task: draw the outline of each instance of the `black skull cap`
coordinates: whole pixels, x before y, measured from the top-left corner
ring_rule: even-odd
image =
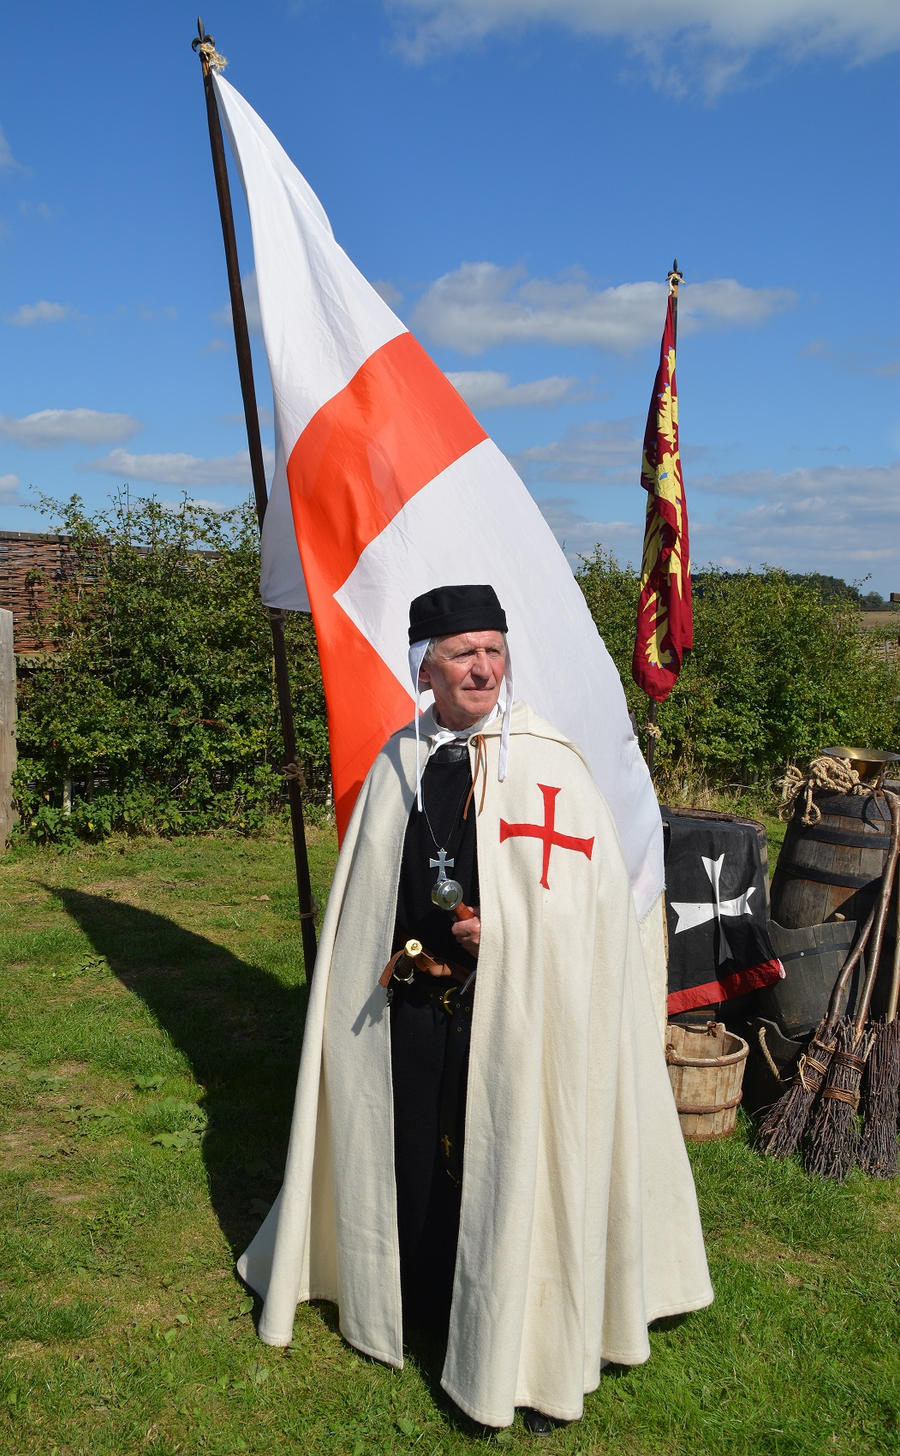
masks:
[[[489,585],[452,585],[435,588],[413,599],[410,606],[409,644],[429,639],[473,631],[497,630],[504,633],[508,630],[506,616],[493,587]]]

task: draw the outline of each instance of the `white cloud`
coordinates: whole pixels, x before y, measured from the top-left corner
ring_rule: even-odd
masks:
[[[39,299],[35,304],[22,304],[14,314],[6,315],[5,320],[8,324],[19,327],[29,327],[46,323],[57,323],[72,317],[74,311],[73,306]]]
[[[14,474],[0,475],[0,503],[7,504],[16,504],[20,498],[18,494],[21,483],[19,477]]]
[[[614,520],[604,521],[585,517],[576,509],[572,500],[565,498],[536,499],[538,506],[573,568],[577,571],[583,557],[591,555],[597,543],[613,551],[619,560],[639,559],[642,551],[643,531],[643,519],[631,521]]]
[[[648,64],[648,76],[657,88],[687,92],[692,77],[699,77],[707,96],[716,96],[735,82],[756,53],[776,47],[780,62],[794,63],[815,55],[836,55],[850,64],[864,63],[900,49],[900,9],[894,0],[753,0],[750,4],[725,3],[721,0],[684,0],[674,12],[667,0],[390,0],[390,8],[399,23],[398,45],[411,61],[422,62],[435,53],[462,49],[496,34],[518,34],[545,24],[608,41],[619,41]]]
[[[529,278],[522,267],[502,267],[491,262],[467,263],[436,280],[420,298],[413,313],[412,328],[438,344],[472,355],[501,344],[542,342],[568,346],[589,345],[625,354],[659,337],[665,305],[666,284],[654,282],[626,283],[604,289],[596,287],[584,272],[576,268],[555,279]],[[795,295],[788,289],[750,288],[730,278],[684,285],[679,298],[679,326],[684,332],[757,324],[794,303]]]
[[[127,414],[102,412],[80,408],[65,410],[43,410],[18,419],[0,415],[0,434],[32,448],[49,448],[65,444],[81,444],[94,446],[127,439],[141,428],[139,422]]]
[[[750,288],[731,278],[684,285],[679,292],[678,313],[679,333],[691,333],[716,327],[744,327],[759,324],[775,314],[791,308],[797,302],[797,296],[791,289],[777,288]]]
[[[793,571],[813,571],[839,576],[851,582],[878,571],[882,593],[900,586],[900,467],[900,461],[884,466],[823,465],[783,472],[762,471],[693,479],[688,483],[688,505],[711,494],[718,498],[714,517],[703,522],[697,509],[693,514],[691,555],[695,563],[713,560],[730,567],[758,566],[766,562]]]
[[[274,409],[270,406],[257,405],[257,415],[260,426],[271,428],[274,424]],[[245,426],[245,416],[242,412],[225,415],[224,419],[227,423]]]
[[[23,170],[14,157],[8,140],[2,127],[0,127],[0,171],[9,170]]]
[[[404,295],[395,285],[388,280],[373,280],[371,285],[390,308],[396,309],[403,300]]]
[[[826,512],[828,524],[847,523],[858,513],[864,513],[872,524],[887,523],[889,517],[900,520],[900,461],[884,466],[823,465],[816,467],[799,467],[783,474],[766,470],[738,472],[723,476],[706,475],[692,480],[691,491],[716,494],[732,499],[754,499],[766,501],[770,507],[802,514],[812,511]]]
[[[813,338],[800,352],[802,357],[826,360],[845,372],[880,377],[893,377],[900,374],[900,338],[887,336],[881,337],[871,335],[852,339],[839,345],[826,338]]]
[[[641,458],[643,427],[638,428],[637,420],[594,421],[571,426],[558,441],[525,449],[511,457],[514,467],[528,481],[621,484],[638,478]]]
[[[447,377],[473,410],[503,407],[530,407],[553,406],[572,396],[577,380],[570,377],[554,376],[512,385],[508,374],[491,371],[459,371],[448,373]]]
[[[261,333],[261,319],[257,279],[255,269],[241,276],[241,289],[249,332],[254,333]],[[211,319],[217,326],[231,328],[233,320],[230,300],[224,308],[212,314]]]
[[[787,472],[760,471],[690,478],[687,489],[692,561],[695,572],[711,563],[726,569],[740,570],[770,565],[794,572],[816,572],[839,577],[851,583],[871,576],[873,586],[883,594],[900,589],[900,460],[889,465],[863,467],[828,465],[801,468]],[[620,561],[640,566],[644,523],[643,496],[637,486],[634,445],[627,442],[627,422],[621,422],[621,454],[612,439],[608,458],[610,475],[615,475],[617,462],[628,460],[621,479],[633,484],[634,511],[626,518],[601,519],[583,513],[576,498],[541,498],[539,483],[556,479],[616,485],[616,480],[603,480],[604,446],[600,427],[595,426],[597,449],[592,453],[589,431],[579,443],[577,431],[570,432],[568,454],[565,440],[524,454],[547,462],[551,469],[531,488],[541,510],[574,567],[599,544],[614,551]]]
[[[188,497],[187,499],[176,502],[168,501],[162,503],[163,509],[173,514],[177,514],[183,511],[186,506],[221,514],[232,508],[227,505],[213,500],[195,497]]]
[[[152,306],[140,306],[137,310],[137,316],[142,321],[151,322],[160,318],[174,322],[177,318],[177,309],[169,304],[160,307]]]
[[[190,490],[234,484],[249,488],[252,480],[249,452],[245,451],[231,456],[206,459],[182,453],[136,455],[117,448],[101,459],[92,460],[85,468],[114,475],[120,479],[131,481],[144,481],[183,487]],[[264,449],[263,454],[267,472],[271,471],[274,461],[274,453]]]

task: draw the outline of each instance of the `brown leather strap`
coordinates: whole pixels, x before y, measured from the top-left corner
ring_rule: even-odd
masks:
[[[378,982],[379,986],[387,988],[393,976],[394,970],[401,959],[405,960],[405,950],[402,949],[393,954],[381,974]]]
[[[418,969],[434,977],[445,977],[452,976],[464,981],[470,973],[468,969],[451,961],[440,962],[433,958],[424,949],[412,959],[412,964]]]
[[[435,978],[444,978],[451,977],[464,982],[470,974],[469,969],[451,961],[439,962],[423,950],[413,957],[407,956],[405,947],[393,954],[380,976],[378,984],[383,987],[387,987],[399,969],[398,980],[409,980],[413,967]]]

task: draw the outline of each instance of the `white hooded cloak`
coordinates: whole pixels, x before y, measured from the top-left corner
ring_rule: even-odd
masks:
[[[712,1298],[693,1183],[668,1079],[626,872],[611,816],[577,749],[523,703],[515,704],[507,777],[498,782],[499,721],[483,730],[488,769],[474,764],[481,927],[469,1070],[460,1227],[443,1387],[472,1419],[495,1427],[511,1424],[516,1406],[531,1406],[561,1420],[578,1419],[605,1362],[636,1364],[649,1358],[648,1322],[706,1305]],[[358,1350],[398,1368],[404,1363],[394,1172],[389,1007],[377,979],[391,952],[400,859],[416,783],[416,741],[411,724],[388,740],[361,790],[336,869],[311,990],[284,1184],[277,1200],[237,1268],[264,1300],[260,1337],[272,1345],[289,1344],[298,1300],[336,1300],[342,1334]]]

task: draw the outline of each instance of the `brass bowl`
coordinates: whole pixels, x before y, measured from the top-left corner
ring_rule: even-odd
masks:
[[[822,754],[845,760],[857,772],[861,780],[865,781],[876,778],[885,772],[888,765],[900,759],[900,754],[864,748],[840,746],[823,748]]]

